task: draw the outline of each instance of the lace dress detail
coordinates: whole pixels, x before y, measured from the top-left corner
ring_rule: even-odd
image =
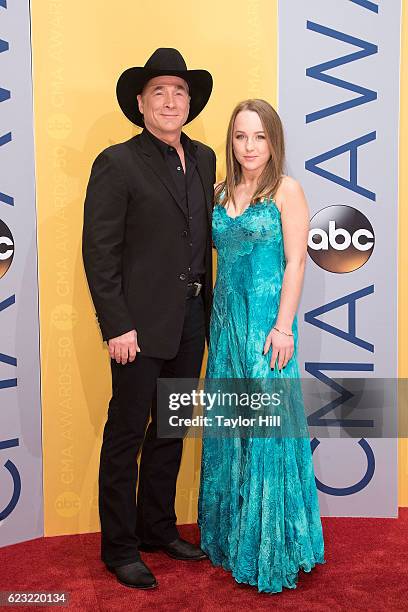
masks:
[[[300,568],[308,572],[318,563],[324,563],[324,543],[309,438],[267,437],[261,438],[207,437],[204,432],[199,503],[199,523],[201,531],[201,546],[213,563],[230,571],[237,582],[255,585],[262,592],[281,592],[283,587],[295,588]],[[230,218],[223,206],[215,205],[213,216],[213,239],[218,253],[217,278],[214,293],[207,372],[207,379],[238,378],[254,379],[287,378],[300,379],[297,358],[297,320],[294,321],[295,353],[284,370],[270,369],[271,352],[264,356],[263,348],[266,337],[276,321],[285,266],[280,212],[271,198],[249,206],[239,217]],[[301,417],[306,427],[302,401],[300,396]]]

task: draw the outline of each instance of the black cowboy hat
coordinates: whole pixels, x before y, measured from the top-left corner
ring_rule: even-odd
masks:
[[[178,76],[185,80],[189,86],[190,104],[190,109],[186,124],[193,120],[203,109],[208,101],[211,94],[213,82],[211,74],[205,70],[188,70],[185,62],[181,54],[178,50],[170,48],[159,48],[152,55],[143,67],[131,67],[124,71],[119,78],[116,90],[118,102],[123,112],[129,120],[140,127],[144,127],[143,115],[139,110],[136,96],[141,93],[144,86],[148,80],[157,76]]]

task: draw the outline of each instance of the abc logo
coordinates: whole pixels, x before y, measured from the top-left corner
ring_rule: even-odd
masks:
[[[0,220],[0,278],[2,278],[6,273],[11,265],[14,255],[14,242],[13,237],[9,229],[5,223]]]
[[[63,113],[55,113],[49,117],[47,124],[47,130],[49,135],[53,138],[60,140],[62,140],[68,137],[72,130],[72,122],[69,116]]]
[[[346,273],[356,270],[365,264],[373,251],[375,239],[371,224],[364,214],[352,207],[344,205],[333,205],[322,209],[311,218],[308,242],[308,252],[313,261],[324,270],[336,273]]]
[[[79,496],[76,493],[67,491],[62,493],[56,498],[55,503],[55,508],[57,512],[61,517],[68,518],[75,516],[80,512],[81,508],[81,501]]]

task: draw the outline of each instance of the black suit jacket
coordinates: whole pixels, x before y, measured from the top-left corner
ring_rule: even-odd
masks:
[[[190,253],[187,216],[180,201],[176,187],[161,153],[146,133],[142,133],[123,143],[111,146],[100,153],[93,164],[85,201],[82,253],[88,282],[104,341],[135,329],[142,355],[170,359],[176,355],[181,337],[185,310]],[[197,141],[192,141],[196,149],[197,169],[205,192],[209,230],[206,248],[206,271],[203,297],[206,311],[206,326],[208,335],[212,290],[211,218],[215,176],[215,155],[212,149]]]

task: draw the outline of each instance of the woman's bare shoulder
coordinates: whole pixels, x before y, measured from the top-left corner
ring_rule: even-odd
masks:
[[[294,178],[288,175],[282,175],[282,176],[277,193],[281,192],[288,195],[294,195],[298,194],[303,191],[300,183]]]
[[[296,205],[304,203],[305,197],[301,184],[294,178],[288,175],[283,175],[275,195],[275,202],[281,214],[286,204],[286,210],[293,210]]]

